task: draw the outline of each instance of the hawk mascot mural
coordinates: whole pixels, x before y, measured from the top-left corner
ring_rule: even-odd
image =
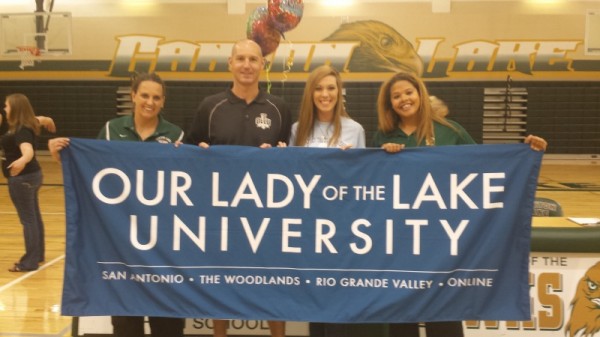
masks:
[[[377,21],[358,21],[355,22],[343,24],[334,32],[322,41],[357,41],[361,44],[355,49],[349,62],[348,69],[352,72],[410,72],[422,75],[423,67],[422,61],[410,42],[390,26],[384,23]]]
[[[571,315],[569,321],[566,326],[565,332],[570,337],[590,337],[595,335],[600,329],[600,261],[588,270],[578,283],[574,297],[571,303]]]

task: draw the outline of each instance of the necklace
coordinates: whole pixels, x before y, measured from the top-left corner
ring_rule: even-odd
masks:
[[[327,123],[317,122],[317,125],[320,132],[320,137],[316,137],[321,141],[324,142],[328,142],[330,138],[330,136],[329,132],[331,128],[332,123]],[[323,126],[325,123],[327,126],[324,130]]]

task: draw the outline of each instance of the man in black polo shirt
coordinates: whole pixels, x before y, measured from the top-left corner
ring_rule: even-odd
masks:
[[[195,114],[192,124],[187,134],[186,143],[204,146],[209,145],[242,145],[264,147],[277,146],[279,142],[288,142],[291,126],[291,116],[288,106],[283,100],[264,91],[259,88],[259,77],[265,63],[260,46],[252,40],[241,40],[234,45],[229,62],[229,68],[233,75],[233,84],[231,88],[219,93],[205,98],[201,103]]]
[[[265,63],[260,46],[252,40],[243,40],[235,43],[228,62],[229,68],[233,75],[233,83],[231,87],[223,92],[207,97],[203,100],[195,113],[193,121],[187,135],[186,144],[195,144],[205,148],[211,145],[243,145],[267,148],[276,146],[280,143],[288,143],[291,127],[291,116],[288,106],[283,100],[264,91],[259,88],[259,77]],[[270,328],[272,337],[285,337],[285,321],[269,321]],[[227,320],[214,320],[214,337],[227,337]]]

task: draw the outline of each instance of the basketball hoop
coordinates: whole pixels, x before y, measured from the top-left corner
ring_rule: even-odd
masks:
[[[17,46],[16,48],[21,59],[21,63],[19,67],[23,70],[25,69],[23,68],[30,66],[34,66],[35,58],[41,55],[40,50],[40,49],[34,46]]]

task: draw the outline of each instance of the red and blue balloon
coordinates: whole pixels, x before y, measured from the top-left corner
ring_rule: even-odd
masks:
[[[299,23],[302,17],[304,7],[303,0],[268,0],[267,6],[260,6],[253,11],[248,20],[247,25],[247,37],[255,41],[261,48],[263,56],[269,55],[276,50],[279,45],[283,33],[295,28]]]
[[[268,7],[269,17],[274,28],[282,33],[290,30],[296,27],[299,23],[302,17],[304,5],[302,0],[268,0]]]

